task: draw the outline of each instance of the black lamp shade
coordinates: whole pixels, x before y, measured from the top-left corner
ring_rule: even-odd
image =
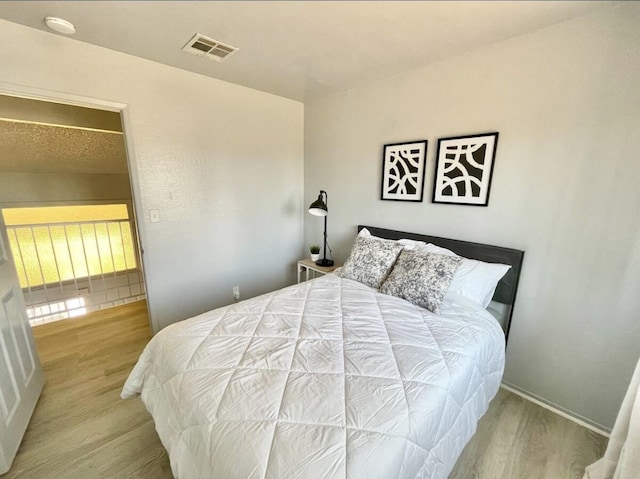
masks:
[[[309,207],[309,213],[318,216],[326,216],[328,212],[327,206],[322,197],[322,192],[318,197],[318,199],[313,202]]]

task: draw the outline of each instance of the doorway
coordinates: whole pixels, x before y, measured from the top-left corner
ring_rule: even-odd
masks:
[[[24,294],[29,322],[33,326],[78,316],[94,311],[146,299],[142,264],[133,204],[132,188],[121,115],[117,112],[9,95],[0,95],[0,141],[3,151],[0,161],[0,208],[6,224],[10,247]]]
[[[0,351],[4,359],[0,363],[0,475],[9,470],[21,443],[32,450],[33,441],[22,441],[34,410],[45,416],[44,422],[48,422],[53,403],[76,402],[89,383],[96,386],[96,396],[87,398],[84,409],[91,408],[107,389],[117,395],[117,386],[125,380],[114,376],[115,370],[93,370],[107,364],[101,360],[95,363],[96,354],[112,357],[114,341],[120,341],[114,327],[122,324],[126,334],[137,332],[139,341],[133,356],[138,355],[151,334],[146,302],[144,275],[135,218],[132,173],[123,128],[125,106],[56,93],[56,100],[45,100],[51,92],[25,90],[0,94]],[[50,369],[68,352],[75,366],[59,374]],[[52,373],[46,386],[51,391],[40,399],[41,408],[35,407],[43,387],[45,373]],[[61,417],[60,427],[70,424],[68,412]],[[71,393],[62,400],[53,392]],[[82,391],[72,389],[73,384],[81,385]],[[117,370],[124,374],[130,364]],[[117,399],[109,397],[109,405]]]

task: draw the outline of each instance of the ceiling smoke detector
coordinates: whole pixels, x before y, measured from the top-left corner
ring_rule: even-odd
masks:
[[[237,52],[239,48],[231,46],[205,36],[197,33],[189,41],[182,49],[187,52],[195,55],[209,58],[218,62],[222,62]]]
[[[70,35],[75,34],[76,30],[75,26],[70,22],[61,18],[56,17],[47,16],[44,20],[48,28],[59,33]]]

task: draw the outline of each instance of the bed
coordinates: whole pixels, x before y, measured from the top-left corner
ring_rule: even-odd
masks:
[[[139,395],[153,417],[159,437],[169,454],[175,478],[446,478],[499,387],[504,367],[505,332],[495,318],[480,305],[458,296],[442,303],[436,313],[359,281],[334,273],[196,316],[163,329],[150,341],[123,387],[122,398]],[[365,227],[375,237],[429,242],[481,261],[500,262],[511,267],[496,288],[493,298],[513,307],[523,255],[522,251]]]

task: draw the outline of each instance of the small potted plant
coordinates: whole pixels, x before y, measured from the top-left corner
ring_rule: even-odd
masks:
[[[309,249],[311,254],[311,260],[315,262],[316,261],[319,259],[320,254],[320,246],[318,245],[311,245]]]

